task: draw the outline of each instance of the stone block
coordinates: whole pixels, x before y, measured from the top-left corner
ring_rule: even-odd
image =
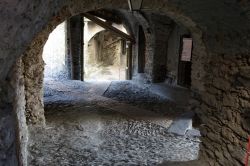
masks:
[[[226,106],[234,107],[238,107],[238,98],[236,96],[232,96],[232,95],[228,93],[224,95],[223,98],[223,105]]]
[[[220,144],[222,143],[222,137],[218,134],[220,133],[215,133],[209,132],[207,135],[208,138],[212,141],[216,142]]]
[[[231,83],[228,81],[222,78],[215,78],[213,81],[213,85],[217,88],[225,91],[229,90],[231,86]]]
[[[227,146],[230,154],[231,154],[232,158],[233,158],[238,161],[243,163],[245,156],[245,151],[239,147],[231,145],[232,144],[228,144]]]
[[[194,117],[194,113],[193,112],[190,112],[186,113],[181,116],[175,120],[174,121],[171,125],[169,129],[168,130],[169,133],[172,133],[178,135],[183,135],[181,136],[185,135],[188,130],[192,129],[192,118]]]
[[[201,135],[200,131],[196,129],[188,129],[186,133],[187,136],[196,137],[200,137]]]
[[[239,99],[241,107],[246,108],[250,108],[250,101],[248,100],[243,99]]]

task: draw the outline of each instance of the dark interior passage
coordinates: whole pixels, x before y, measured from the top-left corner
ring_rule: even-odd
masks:
[[[189,88],[191,85],[191,75],[192,57],[192,39],[189,35],[185,35],[181,37],[181,41],[180,54],[178,70],[178,85]]]
[[[145,67],[145,62],[146,64],[145,59],[146,61],[145,56],[145,45],[146,41],[144,32],[142,26],[139,26],[139,32],[138,43],[139,41],[138,48],[139,46],[138,51],[138,73],[144,73]]]
[[[29,1],[3,0],[0,4],[0,16],[1,20],[0,35],[2,41],[0,45],[0,165],[8,166],[27,165],[151,165],[237,166],[248,165],[247,149],[250,130],[249,120],[250,96],[250,76],[249,9],[250,3],[246,1],[230,1],[226,0],[214,1],[160,1],[145,0],[115,1],[104,0],[100,1],[75,0],[53,1],[49,0],[39,1]]]

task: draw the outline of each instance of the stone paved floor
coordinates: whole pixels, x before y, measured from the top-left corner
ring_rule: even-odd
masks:
[[[46,116],[47,124],[46,128],[34,128],[30,127],[29,162],[30,165],[70,165],[74,166],[83,165],[126,165],[156,165],[166,161],[185,161],[197,159],[200,141],[199,138],[184,136],[175,136],[166,132],[174,117],[178,114],[173,114],[173,117],[168,118],[158,112],[153,112],[156,118],[148,121],[145,114],[145,118],[137,119],[125,114],[121,110],[126,110],[128,104],[134,105],[131,108],[137,107],[138,101],[140,101],[138,107],[143,108],[146,114],[155,111],[147,105],[148,111],[141,105],[148,102],[144,95],[145,91],[138,90],[137,96],[144,98],[142,102],[138,98],[135,102],[127,101],[124,106],[119,101],[116,103],[104,97],[95,97],[99,100],[91,100],[95,98],[94,92],[98,94],[95,89],[101,93],[102,89],[108,88],[108,84],[98,89],[96,85],[84,85],[78,81],[73,83],[67,82],[57,83],[53,81],[46,85],[45,101],[46,107]],[[156,98],[155,103],[159,102],[164,103],[164,99],[146,92],[150,97]],[[158,125],[157,116],[160,118],[165,117],[164,121],[165,125]],[[110,107],[104,107],[105,104],[100,104],[105,99],[105,102],[111,102]],[[120,106],[112,109],[112,104]],[[165,107],[170,102],[165,101]],[[135,86],[127,84],[129,90],[129,86]],[[112,95],[108,97],[115,98]]]

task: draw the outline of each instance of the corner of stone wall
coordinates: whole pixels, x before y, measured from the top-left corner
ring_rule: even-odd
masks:
[[[28,50],[24,55],[22,59],[24,67],[24,82],[25,88],[26,110],[26,115],[27,123],[33,125],[38,125],[45,126],[44,106],[43,101],[43,88],[44,66],[44,62],[42,57],[42,53],[40,49],[35,49],[41,47],[40,44],[42,43],[32,43],[34,44],[30,47],[34,49],[32,49]],[[39,46],[36,45],[38,44]]]
[[[8,75],[8,77],[5,82],[0,82],[0,165],[9,165],[13,166],[18,165],[27,165],[27,152],[28,132],[26,123],[25,110],[25,106],[24,83],[22,63],[19,58],[14,66]]]
[[[14,97],[14,102],[13,107],[14,111],[17,121],[17,125],[16,129],[18,146],[19,165],[27,166],[27,159],[28,133],[28,129],[26,121],[25,110],[25,106],[26,102],[25,100],[24,73],[24,68],[21,57],[19,58],[16,63],[13,69],[11,78],[12,82],[12,86],[13,86],[15,90]]]

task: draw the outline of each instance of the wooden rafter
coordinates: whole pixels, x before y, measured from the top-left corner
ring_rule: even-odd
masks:
[[[94,22],[100,26],[108,30],[109,30],[122,38],[133,43],[135,43],[135,39],[131,36],[123,32],[109,24],[94,16],[88,13],[81,14],[83,15],[81,16],[85,17]]]

